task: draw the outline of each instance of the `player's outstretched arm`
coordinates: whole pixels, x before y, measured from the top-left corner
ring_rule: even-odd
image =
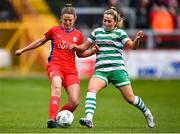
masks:
[[[142,31],[138,31],[134,40],[132,41],[133,40],[128,40],[125,45],[127,48],[136,49],[139,47],[140,42],[143,38],[144,36],[144,32]]]
[[[86,40],[85,43],[84,43],[80,45],[78,45],[74,44],[70,46],[70,49],[73,49],[77,52],[82,52],[88,49],[88,47],[89,49],[92,44],[90,41]]]
[[[15,55],[19,56],[24,52],[34,49],[39,47],[48,41],[49,40],[45,38],[47,37],[43,37],[41,38],[36,40],[27,46],[21,49],[17,50],[16,49]]]
[[[77,56],[80,57],[86,57],[96,54],[98,52],[99,48],[96,44],[94,47],[93,45],[93,47],[86,50],[82,52],[78,52],[77,50]]]

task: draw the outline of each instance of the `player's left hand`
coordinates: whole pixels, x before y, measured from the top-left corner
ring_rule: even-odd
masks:
[[[144,36],[144,32],[142,31],[138,31],[138,33],[136,35],[137,38],[142,39]]]

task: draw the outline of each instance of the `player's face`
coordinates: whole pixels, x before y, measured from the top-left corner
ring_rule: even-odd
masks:
[[[105,30],[108,31],[112,31],[115,27],[116,23],[113,16],[108,14],[104,14],[103,21],[103,25]]]
[[[71,30],[72,26],[73,27],[75,20],[74,16],[71,14],[65,14],[61,16],[62,25],[65,29],[66,30]]]

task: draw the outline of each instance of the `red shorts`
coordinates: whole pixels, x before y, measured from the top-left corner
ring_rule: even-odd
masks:
[[[62,78],[62,82],[63,86],[67,89],[67,87],[73,84],[80,84],[80,81],[78,77],[78,74],[74,73],[68,73],[61,70],[57,67],[54,65],[48,64],[46,68],[47,70],[48,76],[51,82],[53,80],[51,79],[55,76],[60,76]]]

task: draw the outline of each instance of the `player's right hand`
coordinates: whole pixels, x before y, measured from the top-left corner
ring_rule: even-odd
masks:
[[[95,54],[99,51],[99,47],[96,45],[94,45],[92,49],[92,53]]]
[[[20,56],[22,54],[22,50],[20,49],[18,50],[16,50],[15,54],[16,56]]]

